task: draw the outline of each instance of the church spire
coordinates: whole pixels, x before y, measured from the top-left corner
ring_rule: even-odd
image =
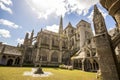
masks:
[[[60,19],[59,30],[59,34],[62,34],[63,32],[63,24],[62,15]]]
[[[30,40],[30,45],[32,45],[32,43],[34,32],[34,28],[31,33]]]
[[[93,21],[94,23],[95,33],[98,34],[102,33],[107,32],[106,26],[104,18],[99,10],[95,4],[94,8]]]
[[[27,42],[29,38],[29,33],[26,33],[25,37],[24,42],[23,44],[25,45],[29,42]]]

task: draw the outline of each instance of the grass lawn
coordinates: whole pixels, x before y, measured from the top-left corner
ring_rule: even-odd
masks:
[[[23,76],[23,73],[26,71],[31,71],[32,68],[20,67],[0,67],[0,80],[96,80],[96,73],[85,72],[78,70],[67,70],[56,68],[43,68],[43,71],[50,72],[53,74],[54,75],[52,75],[48,77],[35,77],[27,76]]]

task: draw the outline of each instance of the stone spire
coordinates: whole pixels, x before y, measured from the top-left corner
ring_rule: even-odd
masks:
[[[26,33],[26,35],[24,40],[24,44],[25,46],[28,42],[29,37],[29,33]]]
[[[72,25],[70,21],[68,24],[68,26],[70,26],[71,28]]]
[[[59,30],[59,34],[62,34],[63,32],[63,24],[62,15],[60,19]]]
[[[95,4],[94,9],[93,20],[95,29],[95,33],[98,34],[102,33],[107,32],[106,26],[104,18],[101,13],[98,9],[96,5]]]
[[[33,36],[34,34],[34,30],[32,30],[30,38],[30,45],[32,45]]]
[[[94,7],[94,14],[93,19],[95,31],[95,33],[98,35],[94,36],[95,45],[96,47],[96,51],[98,55],[99,66],[100,68],[102,80],[120,80],[119,73],[119,69],[118,64],[117,57],[114,50],[112,43],[112,41],[109,35],[108,34],[105,23],[104,19],[102,15],[98,9],[96,5]]]

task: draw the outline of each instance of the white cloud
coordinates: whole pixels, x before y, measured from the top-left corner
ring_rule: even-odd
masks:
[[[2,19],[0,19],[0,24],[7,26],[11,28],[18,29],[16,28],[20,28],[22,27],[8,20]]]
[[[59,28],[59,25],[53,24],[55,25],[48,26],[47,25],[45,29],[50,31],[57,32],[58,32]]]
[[[8,38],[11,37],[10,32],[9,31],[4,29],[0,29],[0,37]]]
[[[8,7],[12,5],[12,1],[10,0],[0,0],[0,9],[1,9],[10,13],[11,14],[12,14],[12,10]]]
[[[18,42],[16,43],[23,44],[24,40],[25,39],[21,39],[19,37],[16,41]]]
[[[82,14],[85,15],[87,14],[90,7],[95,4],[99,2],[99,0],[26,0],[29,5],[36,14],[37,14],[39,18],[43,18],[47,19],[48,16],[52,14],[54,14],[56,16],[62,16],[60,15],[64,16],[66,13],[75,12],[80,15],[80,14],[84,13]]]
[[[3,42],[3,44],[9,44],[7,42]]]
[[[109,27],[108,30],[108,31],[112,30],[116,28],[114,25],[113,27]]]

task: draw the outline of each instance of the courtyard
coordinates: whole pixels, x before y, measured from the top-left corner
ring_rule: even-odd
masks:
[[[80,70],[68,70],[56,68],[43,68],[43,71],[47,72],[51,72],[53,75],[48,76],[50,77],[39,77],[25,76],[22,74],[26,71],[30,71],[33,69],[30,67],[0,67],[0,80],[96,80],[96,73],[89,72],[85,72]]]

